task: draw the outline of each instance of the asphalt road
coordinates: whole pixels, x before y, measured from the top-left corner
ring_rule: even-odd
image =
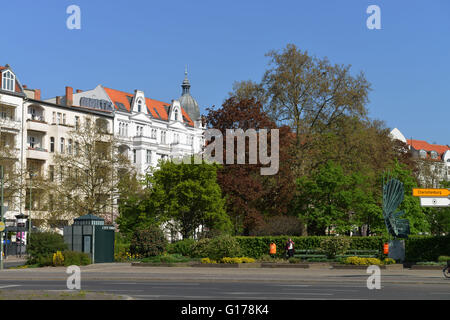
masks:
[[[450,279],[445,279],[439,270],[396,270],[392,271],[382,270],[381,277],[381,289],[368,290],[366,281],[370,275],[364,270],[310,269],[244,269],[141,267],[133,267],[128,264],[104,264],[81,267],[81,290],[100,292],[123,296],[130,299],[159,300],[298,300],[311,299],[315,300],[358,299],[417,299],[450,300]],[[5,270],[0,273],[0,291],[4,294],[11,290],[68,291],[66,284],[68,276],[65,268],[40,268],[41,269]]]
[[[303,282],[299,283],[255,282],[230,282],[218,281],[214,282],[184,281],[143,281],[135,282],[111,280],[107,281],[97,280],[87,280],[81,282],[81,290],[106,293],[122,296],[129,299],[146,300],[325,300],[348,299],[363,300],[386,299],[392,300],[401,299],[411,300],[415,299],[426,300],[450,300],[450,286],[435,284],[383,284],[380,289],[369,290],[364,282],[360,284],[332,283],[328,282],[318,283]],[[1,280],[0,289],[4,294],[9,290],[69,291],[64,281],[43,281],[39,280],[15,281],[7,281]]]

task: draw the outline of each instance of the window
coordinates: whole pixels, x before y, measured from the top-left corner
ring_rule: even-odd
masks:
[[[80,155],[80,151],[79,142],[75,142],[75,155],[78,156]]]
[[[15,77],[13,73],[8,70],[9,71],[4,72],[2,76],[2,89],[8,91],[14,91],[15,89]]]
[[[137,151],[135,150],[133,150],[133,162],[136,163],[137,161]]]
[[[161,131],[161,144],[166,144],[166,133],[165,131]]]
[[[174,113],[175,121],[178,121],[179,119],[179,114],[178,109],[175,109]]]
[[[53,153],[55,152],[55,139],[56,138],[52,137],[50,139],[50,152]]]
[[[30,107],[29,112],[31,116],[31,119],[34,120],[36,119],[36,109],[34,107]]]
[[[66,114],[64,114],[62,115],[63,119],[63,124],[66,125]]]
[[[156,129],[152,129],[151,132],[151,137],[152,139],[156,139]]]
[[[435,151],[431,151],[430,155],[431,153],[431,156],[432,159],[437,159],[438,157],[438,153]]]
[[[146,158],[146,162],[147,164],[151,164],[151,150],[147,150]]]
[[[54,180],[54,167],[55,166],[51,165],[49,167],[49,178],[52,183]]]
[[[61,113],[57,113],[57,124],[60,125],[61,123]]]
[[[65,140],[66,139],[62,138],[60,140],[60,153],[64,153]]]
[[[71,156],[72,152],[72,146],[73,142],[72,139],[69,139],[68,142],[68,152]]]
[[[34,149],[35,147],[35,137],[31,136],[29,138],[29,147]]]
[[[427,154],[427,152],[426,151],[422,149],[422,150],[419,151],[420,158],[426,158]]]
[[[75,124],[76,130],[78,130],[80,126],[80,120],[79,116],[75,116]]]
[[[142,101],[140,100],[139,99],[137,104],[138,108],[138,111],[139,113],[142,112]]]
[[[56,112],[53,112],[53,116],[52,121],[53,119],[52,123],[55,124],[56,124]]]

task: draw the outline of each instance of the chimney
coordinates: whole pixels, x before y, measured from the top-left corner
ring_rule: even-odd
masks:
[[[84,91],[79,89],[78,89],[77,88],[76,93],[82,93]]]
[[[58,96],[56,98],[56,104],[59,105],[61,104],[61,98],[62,97]]]
[[[37,100],[41,100],[41,90],[39,89],[35,89],[34,92],[34,99]]]
[[[23,87],[25,89],[29,88],[27,86],[27,85],[24,84]]]
[[[69,107],[73,105],[73,88],[71,87],[66,86],[66,106],[70,106]]]

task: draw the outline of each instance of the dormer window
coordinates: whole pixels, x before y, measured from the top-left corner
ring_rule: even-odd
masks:
[[[140,100],[138,100],[137,104],[139,114],[141,111],[142,113],[142,101]]]
[[[174,115],[175,121],[180,121],[179,112],[179,110],[177,109],[174,110]]]
[[[426,151],[422,149],[422,150],[419,151],[419,154],[420,158],[425,159],[427,155],[427,152]]]
[[[15,77],[13,73],[11,71],[7,70],[8,71],[3,72],[2,77],[2,90],[10,91],[14,91],[15,89]]]
[[[438,157],[438,153],[435,151],[431,151],[430,155],[431,153],[431,156],[432,159],[437,159]]]

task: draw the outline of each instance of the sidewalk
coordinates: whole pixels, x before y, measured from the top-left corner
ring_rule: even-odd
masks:
[[[27,261],[27,257],[26,256],[18,257],[14,255],[10,255],[12,256],[3,257],[3,261],[6,262],[25,262]]]

